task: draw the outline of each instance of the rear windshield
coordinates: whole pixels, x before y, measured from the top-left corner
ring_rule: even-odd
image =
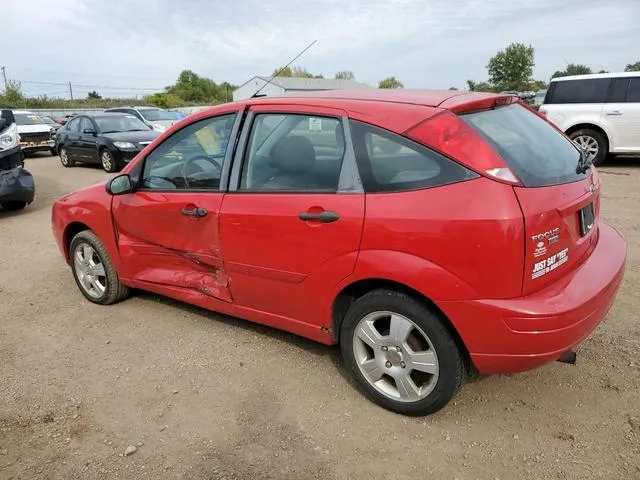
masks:
[[[586,178],[586,174],[576,172],[580,155],[574,144],[539,116],[520,105],[515,104],[490,110],[461,115],[463,120],[481,134],[506,161],[525,187],[538,187],[568,183]]]

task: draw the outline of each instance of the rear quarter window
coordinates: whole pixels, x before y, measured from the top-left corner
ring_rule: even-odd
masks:
[[[545,99],[545,103],[550,104],[592,103],[604,103],[606,99],[607,93],[611,79],[609,78],[598,78],[600,79],[566,80],[551,82],[548,92]]]
[[[371,193],[406,191],[440,186],[477,178],[479,175],[454,161],[411,140],[381,128],[365,123],[352,120],[350,125],[358,166],[366,192]]]
[[[539,116],[518,104],[514,104],[490,110],[460,115],[462,119],[479,133],[507,163],[525,187],[540,187],[573,182],[586,178],[586,174],[577,172],[577,166],[581,155],[573,143]]]

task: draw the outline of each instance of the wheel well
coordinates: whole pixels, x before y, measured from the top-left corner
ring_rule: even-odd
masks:
[[[69,257],[70,244],[73,238],[79,233],[86,230],[91,230],[88,226],[80,222],[71,222],[66,228],[64,234],[64,240],[65,252]]]
[[[339,334],[342,321],[351,305],[359,298],[374,290],[381,289],[385,289],[392,290],[404,293],[425,304],[434,312],[438,315],[445,327],[455,340],[467,363],[467,367],[471,367],[470,358],[467,348],[455,327],[441,309],[430,299],[421,293],[414,289],[398,282],[384,279],[365,279],[351,284],[343,289],[336,298],[333,305],[332,316],[332,334],[338,344],[339,342]]]
[[[600,127],[596,125],[592,124],[582,123],[584,124],[578,124],[571,127],[565,132],[568,135],[570,135],[576,131],[582,129],[589,129],[594,130],[602,134],[607,142],[608,147],[610,143],[608,136],[604,130]]]

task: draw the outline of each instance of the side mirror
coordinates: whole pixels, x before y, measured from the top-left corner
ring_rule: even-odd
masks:
[[[92,128],[85,128],[83,131],[84,134],[95,135],[96,135],[96,131]]]
[[[121,195],[133,192],[134,190],[134,185],[131,178],[128,174],[122,174],[112,178],[107,182],[106,187],[106,191],[111,195]]]

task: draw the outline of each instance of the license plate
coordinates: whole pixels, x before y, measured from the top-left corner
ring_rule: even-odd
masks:
[[[593,203],[591,203],[581,209],[579,213],[581,234],[583,236],[587,235],[592,229],[594,225],[595,216]]]

